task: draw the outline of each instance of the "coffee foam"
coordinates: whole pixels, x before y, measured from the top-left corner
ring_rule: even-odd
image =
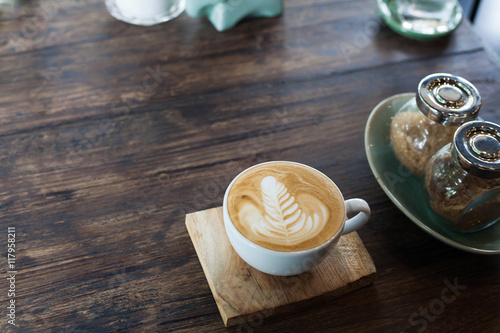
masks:
[[[227,204],[228,213],[233,224],[242,235],[251,241],[261,246],[272,250],[288,252],[310,249],[325,243],[341,228],[345,215],[345,208],[341,194],[335,185],[325,176],[319,172],[306,166],[289,162],[271,162],[254,167],[238,177],[233,183],[228,193]]]

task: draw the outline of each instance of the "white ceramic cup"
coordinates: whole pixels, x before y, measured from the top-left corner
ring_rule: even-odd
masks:
[[[299,274],[309,270],[322,261],[329,251],[330,248],[336,245],[341,236],[357,230],[363,226],[368,221],[370,214],[370,209],[368,203],[361,199],[354,199],[344,200],[346,215],[341,226],[334,236],[324,243],[316,247],[307,250],[291,252],[284,252],[267,249],[252,242],[243,236],[237,229],[232,222],[228,213],[227,204],[228,194],[233,184],[237,178],[251,169],[259,165],[278,162],[276,160],[255,165],[243,171],[231,181],[227,189],[223,201],[223,216],[226,233],[234,249],[243,260],[248,264],[258,270],[268,274],[282,276],[287,276]],[[333,181],[321,172],[311,167],[305,166],[323,175],[331,181],[333,186],[337,187]],[[347,215],[352,215],[356,215],[348,220]],[[295,162],[287,162],[303,165]],[[339,193],[343,197],[339,189]]]
[[[128,23],[143,26],[149,26],[171,20],[181,14],[185,8],[185,0],[105,0],[106,7],[111,15],[117,19]]]

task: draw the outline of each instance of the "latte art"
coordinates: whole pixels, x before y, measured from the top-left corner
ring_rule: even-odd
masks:
[[[345,214],[342,196],[334,184],[327,177],[315,170],[304,165],[288,162],[273,162],[260,165],[249,170],[237,178],[230,189],[227,202],[228,212],[235,227],[248,239],[257,244],[270,249],[281,251],[298,251],[312,248],[329,240],[339,229],[342,224]]]
[[[251,227],[257,238],[265,241],[271,237],[275,238],[275,242],[285,245],[296,245],[312,237],[316,236],[323,227],[328,217],[326,207],[315,198],[311,197],[306,202],[316,205],[321,213],[319,216],[315,211],[312,217],[307,215],[296,201],[294,196],[289,193],[287,188],[283,183],[277,182],[275,178],[271,176],[266,176],[261,183],[261,188],[262,198],[265,210],[264,216],[259,218]],[[249,210],[257,208],[250,204]],[[259,214],[258,210],[255,215]]]

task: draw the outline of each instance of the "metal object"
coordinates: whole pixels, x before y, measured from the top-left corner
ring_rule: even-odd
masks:
[[[462,168],[472,175],[478,177],[487,179],[500,178],[500,125],[491,122],[483,121],[473,121],[462,125],[456,130],[454,137],[454,148],[452,153]]]
[[[481,98],[479,93],[475,86],[465,79],[458,76],[446,73],[437,73],[429,75],[421,80],[418,87],[416,102],[421,112],[433,121],[445,125],[457,126],[476,118],[478,112],[481,106]]]

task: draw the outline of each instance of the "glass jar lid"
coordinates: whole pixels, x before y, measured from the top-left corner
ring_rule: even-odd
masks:
[[[479,93],[475,86],[465,79],[461,77],[446,73],[437,73],[426,76],[419,82],[416,101],[421,112],[431,120],[444,125],[460,125],[465,122],[475,119],[481,106],[481,98]]]
[[[457,160],[464,169],[470,174],[478,177],[491,179],[500,177],[500,125],[486,121],[471,121],[460,126],[455,133],[454,138],[454,147],[453,152]]]

